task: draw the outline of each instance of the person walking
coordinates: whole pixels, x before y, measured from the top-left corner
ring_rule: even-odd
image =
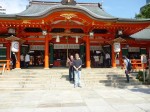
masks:
[[[123,56],[124,61],[124,65],[126,77],[127,79],[127,83],[129,83],[129,74],[131,70],[131,63],[129,59],[125,56]]]
[[[12,69],[15,69],[16,67],[16,60],[17,62],[16,54],[13,52],[11,57],[12,61]]]
[[[82,60],[80,58],[78,53],[76,53],[75,56],[75,60],[73,61],[74,73],[75,80],[74,84],[74,88],[76,88],[78,85],[78,87],[82,87],[81,84],[81,80],[80,82],[81,76],[81,72],[82,64]]]
[[[73,63],[74,59],[73,55],[70,55],[70,59],[68,59],[69,72],[69,79],[70,81],[74,81],[74,70]]]
[[[25,67],[28,68],[29,66],[30,59],[30,55],[27,53],[25,57]]]
[[[22,67],[24,67],[24,63],[25,61],[23,53],[22,53],[20,57],[21,68]]]
[[[106,63],[106,67],[110,67],[110,54],[107,52],[105,55]]]

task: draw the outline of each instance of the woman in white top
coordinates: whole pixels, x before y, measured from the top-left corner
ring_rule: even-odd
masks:
[[[29,66],[30,59],[30,55],[28,54],[26,54],[25,59],[25,63],[27,69]]]

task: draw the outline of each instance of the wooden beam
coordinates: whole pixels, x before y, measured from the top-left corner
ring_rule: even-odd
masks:
[[[84,36],[86,34],[82,33],[50,33],[50,35],[55,36]]]
[[[25,38],[23,39],[27,41],[32,40],[38,41],[41,40],[45,40],[45,38]]]

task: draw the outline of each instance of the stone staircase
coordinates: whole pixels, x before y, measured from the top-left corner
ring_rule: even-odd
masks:
[[[66,68],[53,68],[48,70],[40,69],[29,69],[13,70],[9,72],[5,72],[5,74],[4,75],[0,75],[0,91],[25,91],[40,90],[67,89],[74,89],[73,87],[73,83],[70,83],[68,80],[68,69]],[[83,88],[101,88],[107,86],[113,87],[124,88],[133,87],[142,85],[142,83],[136,80],[134,74],[130,75],[130,83],[126,83],[126,78],[124,74],[124,71],[120,69],[104,68],[96,68],[92,69],[83,69],[82,72],[82,84]]]

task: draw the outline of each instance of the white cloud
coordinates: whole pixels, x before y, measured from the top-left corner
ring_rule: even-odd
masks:
[[[28,5],[29,1],[28,3],[28,0],[0,0],[0,6],[2,6],[5,10],[6,8],[6,14],[12,14],[21,12],[25,10],[27,5]]]

